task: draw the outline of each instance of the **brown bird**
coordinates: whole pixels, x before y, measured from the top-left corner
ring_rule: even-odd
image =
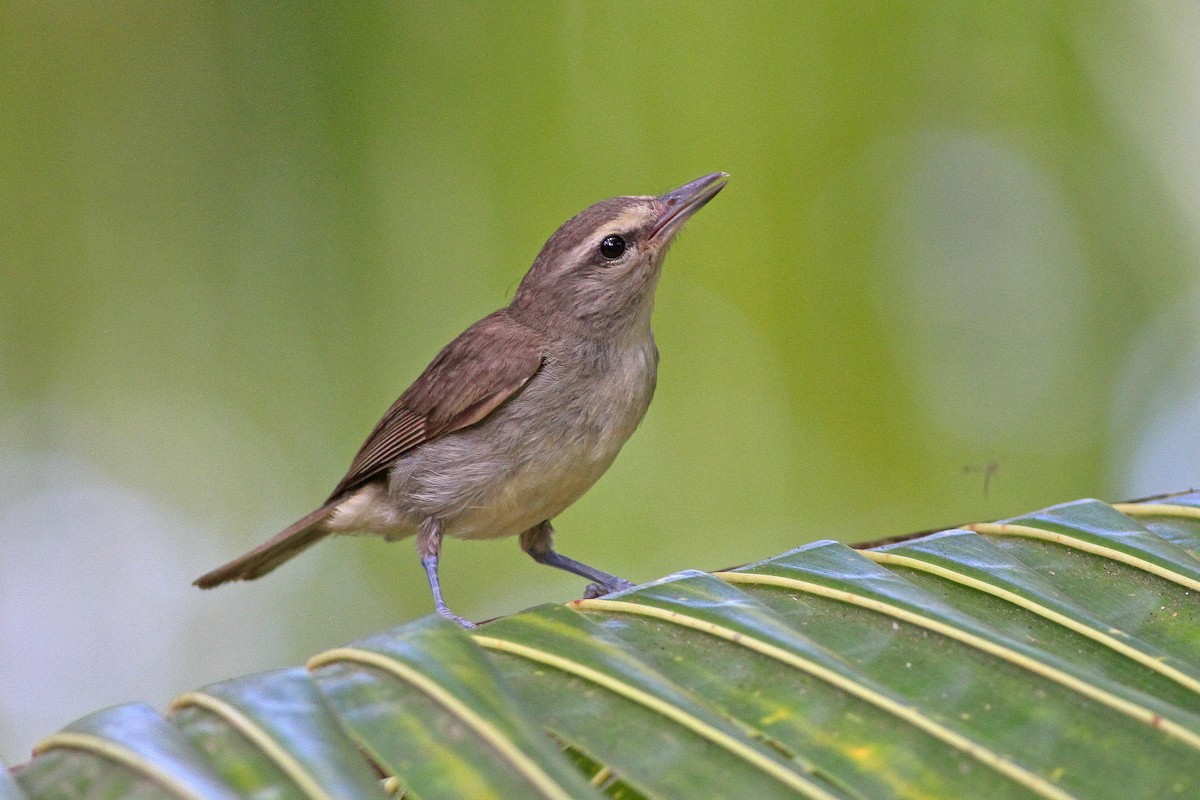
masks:
[[[384,414],[325,503],[255,549],[194,581],[201,588],[262,576],[329,534],[368,533],[394,540],[414,536],[439,614],[470,628],[473,624],[452,613],[444,603],[438,577],[438,560],[443,536],[471,539],[519,535],[520,546],[537,561],[574,573],[596,583],[588,590],[593,596],[633,586],[628,582],[554,551],[551,519],[583,495],[607,469],[644,416],[655,390],[658,355],[650,324],[655,289],[667,249],[684,222],[724,187],[728,174],[713,173],[660,196],[620,197],[601,201],[564,223],[544,245],[509,305],[476,322],[440,352],[421,375]]]

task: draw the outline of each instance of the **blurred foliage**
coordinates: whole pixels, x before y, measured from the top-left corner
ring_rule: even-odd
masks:
[[[409,543],[332,542],[261,583],[200,595],[187,581],[268,536],[323,499],[380,413],[448,339],[507,299],[545,238],[567,217],[604,196],[660,192],[715,169],[731,172],[731,185],[692,222],[669,258],[658,296],[659,392],[645,424],[599,486],[559,519],[562,551],[637,581],[687,567],[713,569],[750,561],[815,538],[867,539],[1091,495],[1114,499],[1194,484],[1200,457],[1200,362],[1195,229],[1200,166],[1195,159],[1198,11],[1152,4],[953,3],[703,4],[163,4],[19,3],[0,10],[0,754],[12,759],[39,734],[108,701],[167,698],[184,687],[282,663],[426,612],[428,593]],[[507,541],[446,545],[442,573],[453,607],[478,618],[577,595],[582,585],[533,564]],[[34,680],[48,690],[29,709]]]

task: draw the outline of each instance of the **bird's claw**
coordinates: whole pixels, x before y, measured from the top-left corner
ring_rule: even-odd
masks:
[[[477,628],[476,624],[444,608],[438,608],[437,613],[444,618],[459,625],[463,628],[469,630]]]
[[[583,599],[595,599],[616,592],[634,588],[636,584],[621,579],[617,579],[610,583],[603,583],[594,582],[588,585],[585,589]]]

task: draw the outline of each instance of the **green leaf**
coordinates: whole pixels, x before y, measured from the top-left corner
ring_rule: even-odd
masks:
[[[753,739],[748,732],[712,710],[636,656],[636,652],[583,617],[561,606],[546,606],[490,624],[475,640],[486,648],[506,655],[497,660],[538,720],[558,736],[613,767],[633,785],[656,797],[794,797],[828,798],[842,796],[805,772],[803,767]],[[613,720],[613,725],[597,724],[597,720]]]
[[[970,796],[982,792],[995,797],[1034,797],[1025,784],[1040,785],[1038,777],[1022,770],[943,720],[932,718],[882,682],[875,681],[838,653],[844,645],[857,650],[859,642],[843,637],[824,644],[797,630],[786,618],[737,589],[709,576],[692,574],[646,586],[631,595],[637,604],[603,601],[581,603],[584,607],[633,615],[621,633],[631,643],[667,636],[663,628],[682,627],[670,658],[659,663],[689,685],[703,685],[710,701],[764,738],[769,737],[837,776],[862,797],[905,795]],[[756,687],[748,696],[745,685]]]
[[[1155,500],[1124,504],[1118,504],[1115,509],[1134,518],[1157,535],[1188,552],[1194,559],[1200,559],[1200,491],[1169,498],[1169,502],[1160,502]]]
[[[1050,509],[1001,525],[993,535],[996,546],[1015,557],[1090,614],[1162,654],[1200,685],[1200,606],[1193,601],[1200,592],[1200,564],[1190,554],[1104,504],[1094,501],[1082,501]],[[1029,538],[1027,531],[1054,536],[1054,540]],[[1104,581],[1095,581],[1095,574],[1104,574]]]
[[[1111,781],[1141,783],[1141,794],[1130,791],[1124,796],[1169,796],[1180,779],[1193,786],[1188,770],[1200,770],[1200,730],[1196,716],[1059,659],[1051,652],[1000,634],[839,544],[821,543],[724,576],[751,591],[789,618],[795,627],[852,660],[859,668],[903,697],[908,706],[969,737],[992,752],[1002,754],[1028,772],[1080,796],[1101,796]],[[1113,771],[1113,762],[1130,758],[1134,765]],[[1163,772],[1161,758],[1174,762],[1174,768]]]
[[[1091,608],[1089,597],[1104,587],[1119,569],[1118,562],[1107,561],[1082,574],[1066,570],[1053,584],[1036,569],[991,540],[967,531],[953,531],[908,543],[887,546],[867,555],[892,567],[929,573],[968,592],[986,593],[1012,608],[1021,610],[1086,640],[1122,659],[1117,665],[1135,676],[1148,679],[1152,675],[1174,684],[1192,696],[1200,692],[1200,666],[1118,627]],[[1124,601],[1145,606],[1148,592],[1151,607],[1165,601],[1159,593],[1161,581],[1144,572],[1145,590],[1122,594]],[[1040,548],[1034,547],[1020,554],[1037,564]],[[1174,584],[1181,604],[1189,602],[1189,590]]]
[[[171,721],[191,739],[242,797],[335,799],[345,797],[386,798],[375,771],[364,760],[325,703],[305,669],[295,668],[215,684],[174,700]]]
[[[238,794],[222,780],[213,767],[182,733],[145,704],[133,704],[107,709],[85,717],[35,746],[36,759],[18,773],[19,781],[32,798],[177,798],[189,800],[237,800]]]
[[[500,675],[458,626],[436,617],[428,617],[389,633],[375,636],[316,657],[310,664],[321,688],[355,740],[374,760],[425,800],[440,798],[584,798],[601,796],[537,728],[528,721]]]
[[[168,720],[144,706],[125,706],[89,716],[40,744],[32,761],[16,772],[20,788],[0,778],[0,797],[61,798],[380,798],[384,785],[419,798],[820,798],[972,797],[1125,800],[1200,796],[1200,566],[1200,495],[1187,495],[1113,507],[1089,499],[1001,522],[981,524],[858,550],[822,541],[717,576],[688,571],[608,597],[535,608],[469,632],[433,616],[319,655],[308,666],[216,684],[178,699]]]

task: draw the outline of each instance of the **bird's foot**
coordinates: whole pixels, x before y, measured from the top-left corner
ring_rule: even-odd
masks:
[[[618,578],[611,582],[605,583],[593,582],[586,587],[583,595],[584,599],[594,599],[619,591],[634,588],[636,584]]]
[[[437,609],[437,613],[444,618],[459,625],[465,629],[470,630],[474,629],[478,626],[465,618],[451,612],[448,608],[441,607]]]

